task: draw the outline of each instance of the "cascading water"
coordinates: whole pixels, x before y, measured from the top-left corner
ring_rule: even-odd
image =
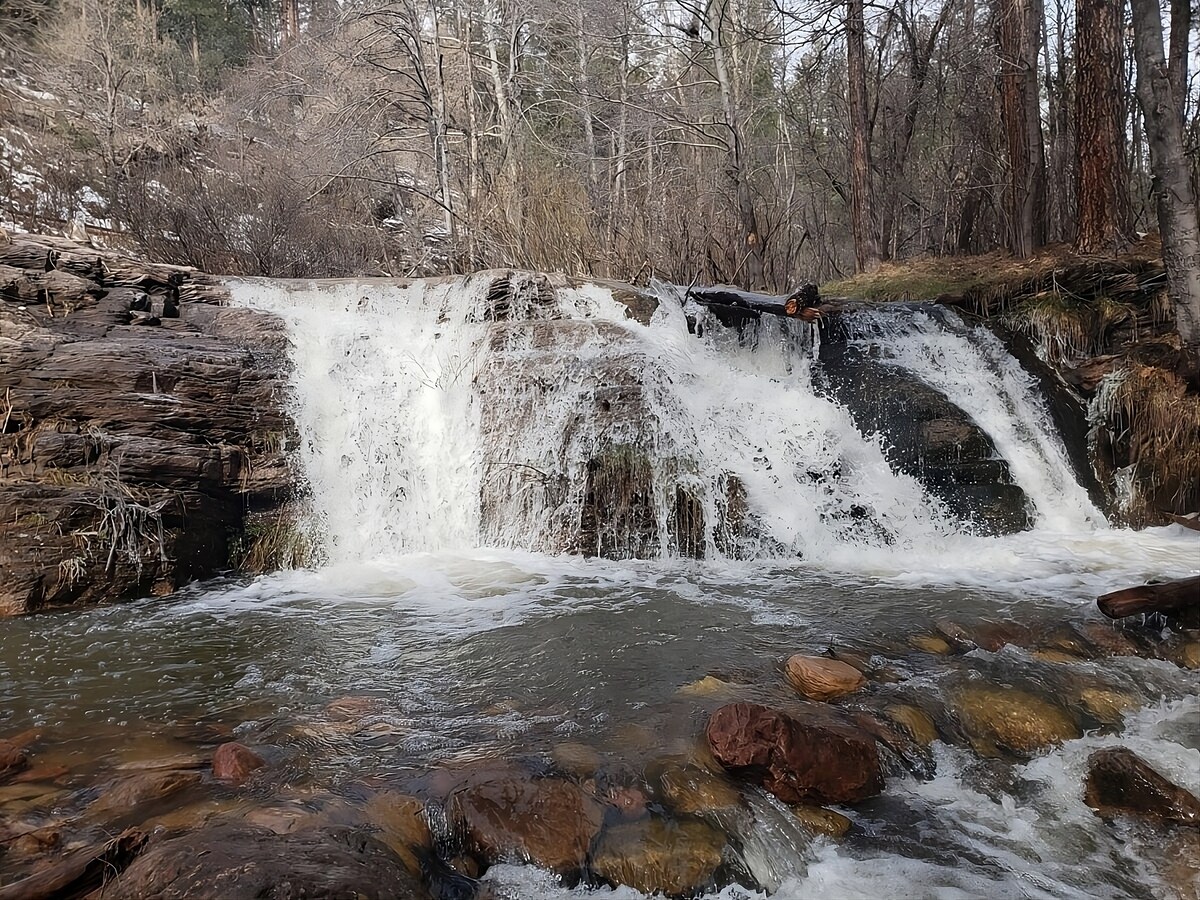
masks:
[[[929,552],[963,529],[919,481],[888,464],[880,436],[860,434],[846,408],[814,386],[811,325],[767,318],[739,332],[709,324],[690,331],[678,290],[658,284],[659,307],[648,327],[630,319],[607,289],[595,286],[553,288],[514,276],[497,287],[491,275],[425,284],[354,282],[313,285],[245,281],[232,286],[239,303],[281,314],[291,323],[296,363],[294,413],[304,439],[303,462],[330,562],[486,546],[625,557],[690,556],[840,558],[864,548]],[[1077,483],[1032,382],[991,335],[919,312],[906,315],[860,314],[851,320],[852,340],[937,389],[967,412],[988,435],[1037,510],[1038,526],[1062,530],[1088,529],[1104,521]]]

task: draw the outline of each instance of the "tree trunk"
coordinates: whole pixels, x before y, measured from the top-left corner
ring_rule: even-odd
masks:
[[[1197,218],[1196,202],[1184,149],[1182,123],[1164,50],[1159,0],[1131,0],[1135,56],[1137,64],[1137,93],[1144,117],[1153,173],[1152,192],[1156,200],[1168,289],[1186,361],[1193,375],[1200,367],[1200,225]]]
[[[725,124],[729,134],[728,168],[744,250],[737,262],[740,282],[751,288],[763,287],[764,265],[764,251],[762,235],[759,231],[745,159],[745,148],[738,106],[734,95],[733,80],[726,54],[726,21],[729,15],[728,0],[711,0],[707,10],[713,60],[722,102]]]
[[[1122,618],[1128,616],[1155,613],[1177,613],[1188,608],[1200,607],[1200,576],[1161,583],[1144,585],[1112,592],[1099,597],[1097,603],[1101,612],[1110,618]]]
[[[1182,120],[1185,113],[1189,71],[1189,45],[1192,23],[1192,0],[1171,0],[1171,10],[1168,61],[1171,82],[1177,106],[1177,113]]]
[[[1026,257],[1044,243],[1047,229],[1045,153],[1041,127],[1037,73],[1042,31],[1043,0],[999,0],[996,22],[999,54],[1001,113],[1008,149],[1010,177],[1006,196],[1010,250],[1019,257]]]
[[[1078,229],[1076,248],[1081,253],[1119,253],[1127,243],[1128,212],[1127,193],[1128,174],[1125,168],[1123,90],[1123,0],[1077,0],[1077,25],[1076,152],[1078,171]]]
[[[863,0],[848,0],[846,18],[848,78],[849,88],[851,219],[857,271],[874,272],[880,267],[880,247],[875,231],[867,116],[867,106]]]

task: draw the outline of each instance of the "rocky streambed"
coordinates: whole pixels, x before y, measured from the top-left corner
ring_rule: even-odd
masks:
[[[800,652],[743,659],[686,681],[657,668],[654,686],[624,678],[628,711],[614,704],[555,711],[592,676],[586,658],[575,681],[550,694],[513,682],[505,652],[490,661],[503,672],[470,701],[437,704],[418,675],[376,674],[374,685],[326,700],[272,683],[283,673],[226,655],[208,661],[244,673],[229,690],[164,708],[129,709],[82,724],[77,716],[5,735],[0,758],[0,897],[525,897],[617,886],[675,897],[699,896],[730,885],[787,896],[820,893],[834,854],[843,867],[881,858],[896,867],[893,891],[917,897],[940,891],[933,870],[968,892],[1012,893],[1006,874],[1061,892],[1191,897],[1200,868],[1197,705],[1200,634],[1161,620],[1116,626],[1087,613],[1066,617],[936,617],[917,629],[876,631],[818,644],[792,628]],[[195,633],[188,613],[175,609],[165,622],[186,641]],[[1040,837],[998,829],[994,815],[1015,815]],[[825,890],[863,891],[849,869]],[[464,639],[442,637],[439,646],[463,662]],[[188,677],[187,668],[159,659],[159,677]],[[270,644],[264,619],[235,618]],[[234,595],[202,610],[209,627]],[[775,647],[790,643],[777,625]],[[1127,866],[1143,865],[1143,884]],[[89,632],[115,627],[97,619]]]

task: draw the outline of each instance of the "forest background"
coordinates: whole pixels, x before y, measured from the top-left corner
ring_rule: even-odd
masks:
[[[223,273],[292,277],[364,274],[425,275],[507,265],[643,282],[647,275],[778,290],[877,268],[881,261],[1007,249],[1020,258],[1057,241],[1109,256],[1162,225],[1173,289],[1199,293],[1195,197],[1200,168],[1194,12],[1187,0],[986,0],[901,0],[880,4],[798,0],[324,0],[4,0],[0,8],[3,220],[28,230],[61,227],[79,218],[158,259]]]

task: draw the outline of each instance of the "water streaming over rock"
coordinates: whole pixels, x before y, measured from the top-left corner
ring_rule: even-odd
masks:
[[[696,307],[685,310],[679,290],[656,284],[659,306],[648,326],[633,320],[605,287],[553,285],[544,276],[487,274],[407,286],[383,282],[304,283],[242,282],[233,285],[238,302],[279,313],[291,322],[294,345],[294,413],[303,436],[303,463],[329,561],[486,546],[627,557],[825,558],[861,547],[933,553],[947,536],[973,530],[914,475],[889,462],[885,437],[863,428],[814,371],[817,329],[802,322],[766,317],[739,330],[723,328]],[[1034,384],[990,333],[965,327],[952,313],[907,310],[900,314],[861,312],[846,320],[850,343],[942,394],[984,431],[1039,526],[1072,531],[1104,523],[1076,479]]]

